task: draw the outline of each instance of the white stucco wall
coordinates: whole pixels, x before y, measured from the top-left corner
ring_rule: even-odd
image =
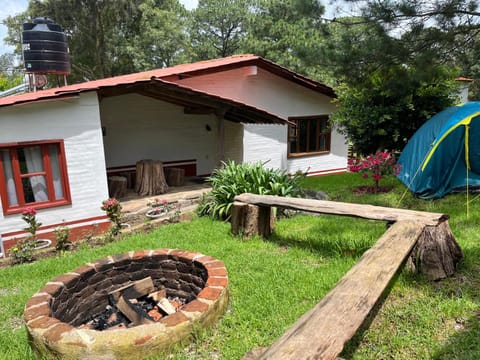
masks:
[[[132,165],[143,159],[151,159],[165,161],[172,161],[192,159],[197,159],[197,175],[210,174],[217,164],[218,151],[217,140],[218,129],[217,120],[214,115],[198,115],[184,114],[183,107],[137,94],[129,94],[119,96],[104,98],[100,104],[102,124],[105,128],[106,134],[104,138],[106,163],[108,167]]]
[[[255,66],[250,66],[239,69],[226,71],[220,75],[217,73],[188,78],[177,82],[221,96],[228,97],[264,110],[285,119],[296,116],[328,115],[334,111],[335,107],[331,102],[332,98],[287,80]],[[330,153],[326,154],[292,158],[287,158],[287,149],[288,131],[287,126],[245,124],[243,144],[244,153],[243,157],[244,161],[268,161],[269,166],[286,170],[291,173],[298,171],[308,171],[313,174],[318,174],[345,170],[347,165],[347,147],[345,137],[337,132],[332,130],[331,147]]]
[[[106,199],[108,195],[100,120],[97,96],[95,92],[81,94],[78,98],[7,107],[0,108],[0,143],[47,140],[52,139],[63,139],[64,143],[67,168],[72,204],[64,206],[38,210],[37,219],[45,225],[74,221],[105,215],[100,209],[102,199]],[[26,226],[20,214],[4,216],[0,207],[0,234],[21,230]]]
[[[224,121],[225,131],[225,150],[224,154],[225,156],[225,160],[231,160],[237,163],[241,163],[244,161],[243,152],[243,133],[244,135],[243,125],[241,124],[229,121]]]

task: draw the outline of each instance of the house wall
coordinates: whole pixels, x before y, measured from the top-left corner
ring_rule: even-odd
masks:
[[[246,66],[241,68],[218,73],[196,76],[177,81],[181,84],[239,101],[264,110],[285,119],[294,116],[324,115],[332,113],[335,109],[329,97],[275,75],[256,66]],[[245,124],[243,144],[244,154],[244,161],[257,161],[268,162],[269,166],[286,170],[291,173],[298,171],[307,171],[311,174],[317,174],[346,171],[347,163],[347,147],[345,137],[334,130],[332,132],[331,149],[330,153],[303,157],[287,158],[288,127],[279,125]]]
[[[107,167],[111,167],[132,165],[143,159],[149,159],[165,161],[173,161],[191,159],[197,159],[197,175],[210,174],[217,163],[218,152],[217,143],[218,129],[217,120],[214,115],[196,115],[184,114],[183,107],[136,94],[128,94],[119,96],[104,98],[100,104],[100,108],[102,125],[105,129],[104,143],[105,147],[105,156]]]
[[[95,92],[83,93],[78,97],[65,100],[45,102],[0,108],[0,143],[6,143],[55,139],[63,139],[64,143],[67,168],[72,203],[69,205],[38,210],[37,219],[44,225],[39,233],[51,232],[53,227],[64,223],[74,228],[96,223],[102,223],[106,221],[105,214],[100,208],[102,200],[108,197],[103,146],[97,96]],[[19,236],[19,230],[23,229],[26,225],[20,214],[16,214],[4,216],[0,206],[0,233],[5,242]]]
[[[231,160],[237,163],[241,163],[244,161],[243,154],[243,125],[241,124],[229,121],[224,121],[225,131],[225,160]]]

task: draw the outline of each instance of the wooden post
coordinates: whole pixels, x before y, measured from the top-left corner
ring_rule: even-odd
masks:
[[[145,160],[141,160],[136,163],[136,192],[141,196],[147,196],[156,195],[164,193],[168,190],[168,186],[165,180],[163,169],[163,165],[161,161]]]
[[[271,207],[259,206],[237,202],[234,202],[232,206],[231,225],[231,230],[234,235],[239,235],[243,238],[248,238],[257,235],[267,238],[271,235],[274,225],[274,215]]]

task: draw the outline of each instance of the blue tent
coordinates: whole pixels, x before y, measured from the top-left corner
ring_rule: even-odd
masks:
[[[455,190],[464,190],[468,187],[480,187],[480,102],[470,102],[463,105],[450,107],[435,115],[419,128],[406,145],[398,161],[401,167],[398,177],[416,196],[427,199],[432,198],[439,198]]]

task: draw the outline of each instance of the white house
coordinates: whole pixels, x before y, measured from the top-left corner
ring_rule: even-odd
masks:
[[[329,126],[328,117],[334,109],[331,100],[335,95],[331,88],[254,55],[240,55],[230,57],[98,80],[30,93],[0,98],[0,193],[1,199],[0,232],[7,249],[23,234],[22,210],[28,207],[37,209],[44,236],[48,238],[53,229],[62,224],[71,228],[73,237],[96,228],[100,231],[108,226],[108,220],[100,209],[101,201],[108,198],[107,174],[134,168],[137,161],[143,159],[158,159],[168,166],[184,167],[187,175],[198,176],[210,174],[222,159],[240,162],[266,162],[266,166],[292,172],[301,171],[313,175],[342,172],[347,170],[347,147],[345,138]]]

